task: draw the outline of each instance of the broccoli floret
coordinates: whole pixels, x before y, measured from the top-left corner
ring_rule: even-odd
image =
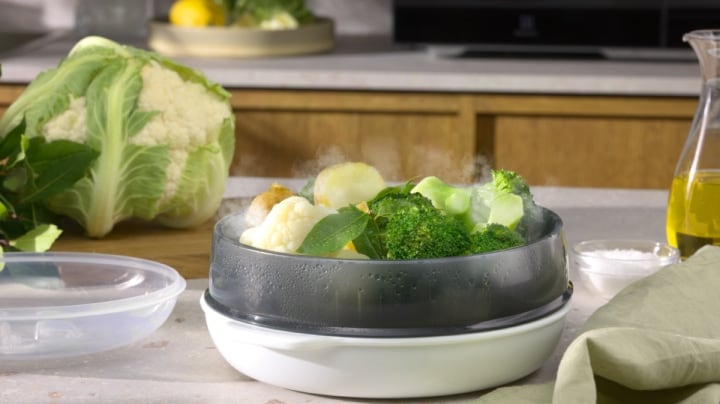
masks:
[[[528,186],[520,176],[509,170],[497,169],[492,172],[493,180],[482,184],[471,186],[454,186],[446,183],[436,177],[427,177],[422,180],[413,188],[412,192],[421,194],[429,198],[437,208],[442,210],[461,219],[470,231],[477,231],[491,223],[498,223],[514,229],[526,213],[535,206]]]
[[[387,193],[369,203],[370,211],[374,216],[388,259],[412,259],[433,258],[464,255],[470,247],[470,234],[462,223],[456,218],[446,214],[433,206],[432,202],[421,194],[413,193]]]
[[[500,191],[513,193],[522,197],[532,199],[532,196],[529,187],[522,177],[521,177],[516,173],[512,171],[503,169],[497,169],[492,172],[492,182],[495,188]]]
[[[471,238],[471,245],[468,251],[471,254],[475,254],[505,249],[525,245],[526,242],[522,235],[506,226],[494,223],[488,225],[483,229],[472,233]]]

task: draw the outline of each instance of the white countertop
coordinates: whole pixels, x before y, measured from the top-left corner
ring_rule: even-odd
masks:
[[[187,290],[181,295],[171,316],[159,330],[142,340],[129,346],[104,353],[69,359],[31,362],[0,362],[0,402],[25,403],[47,402],[180,403],[223,403],[227,402],[278,403],[328,403],[344,400],[295,392],[257,382],[231,368],[218,353],[208,334],[199,302],[202,291],[207,287],[207,279],[189,280]],[[539,187],[532,191],[538,203],[556,211],[563,219],[567,246],[581,240],[600,238],[636,238],[663,240],[667,192],[652,190],[627,190]],[[578,334],[587,317],[604,302],[592,297],[575,279],[576,289],[561,339],[554,353],[539,370],[514,384],[540,383],[552,381],[559,362],[566,347]],[[266,188],[271,179],[250,179],[232,178],[226,196],[231,197],[253,195],[257,190]],[[478,396],[481,392],[457,396],[423,400],[427,402],[464,402]]]
[[[700,88],[699,68],[693,58],[672,60],[628,59],[597,60],[581,59],[488,57],[480,58],[445,58],[433,56],[427,51],[397,46],[387,37],[344,37],[338,37],[335,50],[326,54],[286,57],[250,59],[176,59],[206,73],[208,77],[228,88],[311,89],[411,91],[489,93],[574,94],[676,96],[697,96]],[[75,39],[69,35],[49,43],[44,43],[13,55],[0,56],[3,73],[0,83],[27,83],[42,71],[55,66],[71,47]]]

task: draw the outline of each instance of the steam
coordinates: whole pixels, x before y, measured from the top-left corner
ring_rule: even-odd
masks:
[[[485,182],[491,179],[492,161],[490,157],[481,155],[459,159],[437,148],[418,145],[414,146],[410,152],[406,154],[401,148],[397,147],[395,139],[388,139],[382,142],[372,142],[368,145],[362,145],[360,150],[350,154],[337,145],[331,145],[320,147],[317,151],[314,159],[304,161],[294,164],[292,170],[292,178],[310,178],[316,176],[322,169],[335,164],[354,161],[362,161],[377,168],[388,182],[401,182],[418,179],[432,174],[448,182],[469,184]],[[356,157],[357,153],[364,157]],[[416,168],[413,173],[412,167]]]
[[[308,178],[316,176],[323,168],[352,160],[346,155],[339,145],[328,145],[319,147],[313,160],[308,160],[294,163],[292,169],[292,178]]]

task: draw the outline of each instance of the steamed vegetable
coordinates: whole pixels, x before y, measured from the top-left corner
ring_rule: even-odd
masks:
[[[523,179],[517,173],[507,170],[500,169],[492,171],[492,180],[479,185],[467,186],[455,186],[448,184],[436,177],[432,176],[423,179],[411,190],[429,198],[436,207],[460,218],[471,231],[478,231],[492,223],[504,225],[512,229],[516,228],[525,214],[533,209],[535,205],[529,188]]]
[[[313,227],[323,218],[337,212],[333,209],[312,204],[301,196],[290,196],[274,205],[267,216],[260,225],[246,229],[242,234],[239,241],[253,247],[279,252],[290,253],[297,253],[302,242]],[[342,245],[322,255],[333,256],[342,256],[354,258],[367,258],[356,254],[353,250],[343,251]]]
[[[374,254],[373,258],[386,259],[413,259],[446,257],[463,255],[467,254],[471,245],[470,234],[459,220],[434,207],[429,199],[417,193],[411,193],[400,187],[398,192],[384,193],[368,203],[372,220],[377,229],[365,237],[378,237],[376,244],[382,245],[385,251],[380,254]],[[364,253],[364,247],[358,247],[360,251]],[[377,251],[376,247],[371,251]]]
[[[5,136],[24,119],[27,125],[25,134],[29,140],[40,138],[48,142],[63,140],[88,146],[99,155],[87,172],[73,187],[43,201],[52,212],[70,217],[79,223],[90,237],[102,237],[112,230],[116,223],[129,218],[152,220],[168,226],[181,228],[198,225],[212,217],[221,202],[234,150],[234,119],[229,102],[229,94],[220,86],[211,82],[201,73],[153,53],[119,44],[100,37],[89,37],[80,41],[57,67],[39,75],[0,119],[0,136]]]
[[[275,205],[281,201],[296,194],[292,190],[278,183],[272,183],[267,190],[255,196],[251,202],[246,213],[246,224],[250,227],[259,226],[265,219],[273,207]]]
[[[526,243],[524,237],[518,232],[513,230],[506,226],[495,223],[491,223],[480,230],[471,233],[471,238],[470,247],[467,253],[472,254],[484,253],[493,251],[497,251],[524,245]]]
[[[409,183],[399,186],[386,188],[366,204],[370,209],[366,212],[355,209],[355,215],[351,216],[341,209],[339,213],[331,214],[321,219],[310,231],[297,252],[324,256],[350,241],[358,252],[371,258],[396,260],[436,258],[466,255],[499,250],[524,245],[526,240],[519,233],[501,224],[490,224],[481,229],[471,230],[457,217],[433,205],[432,201],[419,193],[411,192],[413,184]]]
[[[336,209],[369,200],[386,187],[385,181],[376,168],[361,162],[347,162],[329,166],[322,170],[315,178],[313,182],[313,199],[315,204]]]
[[[293,196],[292,213],[302,217],[300,227],[295,217],[288,218],[286,201],[276,203],[263,223],[244,232],[240,241],[246,244],[275,251],[320,256],[401,260],[458,256],[495,251],[524,245],[526,241],[521,233],[494,219],[500,216],[497,212],[487,215],[477,222],[468,222],[473,206],[482,196],[489,199],[491,208],[504,209],[496,204],[508,195],[521,199],[530,198],[526,206],[529,215],[534,206],[529,189],[522,179],[513,172],[498,170],[492,182],[464,188],[451,186],[435,177],[424,179],[424,187],[435,192],[433,201],[418,191],[419,184],[410,182],[396,186],[380,186],[385,180],[362,163],[347,163],[326,168],[299,193],[305,196]],[[337,198],[342,201],[329,203],[318,195],[318,189],[329,198]],[[521,206],[520,219],[513,218],[511,222],[515,224],[524,217]],[[490,199],[491,193],[497,193],[497,197]],[[307,192],[311,186],[315,194]],[[264,242],[272,236],[273,242]],[[311,215],[306,212],[323,212]],[[325,183],[320,188],[318,182]]]
[[[322,218],[336,211],[325,207],[313,205],[304,198],[297,196],[291,196],[274,205],[267,216],[259,226],[252,227],[243,232],[240,239],[241,242],[254,247],[280,252],[293,253],[299,248],[300,244],[312,227]]]

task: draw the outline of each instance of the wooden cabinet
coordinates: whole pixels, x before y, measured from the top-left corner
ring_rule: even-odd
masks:
[[[487,178],[489,167],[501,167],[517,171],[532,185],[639,188],[668,188],[676,162],[697,105],[696,97],[627,97],[551,95],[433,93],[366,91],[231,89],[231,102],[237,118],[237,144],[231,174],[272,177],[307,177],[323,165],[343,160],[363,160],[378,167],[387,179],[402,180],[433,174],[453,182],[469,182]],[[3,85],[0,89],[0,113],[21,93],[23,86]]]
[[[697,99],[690,97],[625,97],[538,95],[456,94],[233,89],[232,101],[237,117],[237,151],[232,173],[239,175],[268,176],[302,176],[320,165],[340,159],[353,159],[366,161],[376,166],[389,178],[400,180],[431,174],[437,175],[450,181],[463,182],[486,179],[489,167],[501,167],[517,171],[531,184],[587,187],[668,188],[677,159],[695,111]]]
[[[416,176],[435,174],[454,180],[471,180],[474,174],[472,165],[476,148],[472,111],[469,107],[469,97],[452,95],[343,92],[232,90],[232,103],[237,115],[237,144],[233,174],[259,176],[304,176],[316,171],[317,167],[340,160],[362,160],[374,165],[389,179],[400,180]]]
[[[478,96],[480,105],[476,110],[478,114],[485,114],[492,123],[492,133],[478,134],[479,142],[488,143],[494,166],[512,169],[522,174],[530,184],[588,187],[646,188],[669,189],[674,169],[696,109],[697,99],[691,98],[561,96],[506,96],[484,97]]]

